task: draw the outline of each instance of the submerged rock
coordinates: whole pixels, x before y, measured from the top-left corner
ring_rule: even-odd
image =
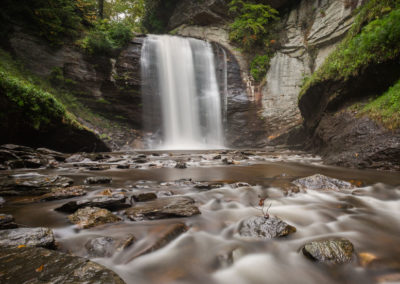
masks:
[[[140,220],[144,218],[153,219],[157,219],[179,217],[189,217],[195,215],[200,214],[199,209],[194,205],[195,201],[191,198],[187,197],[170,197],[166,198],[162,198],[152,201],[137,205],[126,210],[126,215],[132,220]]]
[[[91,165],[90,167],[89,165],[89,170],[96,171],[109,170],[110,168],[110,166],[108,165]]]
[[[110,184],[112,180],[112,178],[108,177],[101,176],[98,176],[94,177],[89,177],[85,179],[84,183],[87,184]]]
[[[95,207],[87,207],[78,210],[73,214],[68,216],[68,219],[73,223],[84,229],[93,227],[109,223],[119,222],[122,219],[108,211],[108,210]]]
[[[33,174],[25,174],[12,176],[9,178],[5,178],[0,181],[0,193],[5,196],[16,195],[42,195],[51,192],[52,189],[58,187],[66,187],[70,186],[73,182],[73,180],[69,178],[60,176],[44,175],[35,174],[35,173]]]
[[[89,240],[85,245],[90,257],[111,257],[114,253],[116,251],[122,250],[130,246],[135,242],[136,238],[132,235],[128,235],[125,239],[117,240],[111,237],[100,237]]]
[[[282,237],[286,236],[292,233],[296,232],[296,228],[279,219],[275,217],[271,217],[267,218],[263,216],[254,216],[256,217],[251,217],[242,221],[239,225],[238,232],[241,237],[260,238],[264,239],[268,239]]]
[[[176,168],[180,169],[184,169],[188,167],[187,166],[186,162],[182,161],[177,161],[175,167]]]
[[[43,248],[36,248],[29,247],[25,248],[0,248],[0,272],[0,282],[5,283],[95,283],[124,284],[117,274],[96,263],[89,261],[86,259]]]
[[[52,229],[41,227],[37,228],[25,228],[9,229],[0,231],[0,247],[16,247],[20,246],[35,247],[45,247],[50,248],[55,246],[55,241]]]
[[[353,244],[349,240],[343,239],[335,239],[333,240],[328,240],[314,241],[306,244],[302,249],[303,254],[310,259],[316,261],[324,263],[333,264],[342,264],[346,263],[351,262],[354,249]]]
[[[194,188],[201,190],[209,190],[222,187],[224,185],[221,183],[216,183],[210,182],[212,183],[204,182],[199,182],[194,185]]]
[[[337,179],[328,177],[320,174],[316,174],[316,175],[298,179],[292,182],[301,189],[306,190],[311,189],[309,190],[314,190],[325,191],[330,190],[337,191],[349,189],[353,189],[354,187],[351,183]]]
[[[156,199],[157,199],[157,197],[156,193],[152,192],[146,192],[148,193],[133,194],[131,198],[136,202],[143,202],[150,201]]]
[[[0,214],[0,230],[9,229],[17,228],[18,226],[14,221],[14,219],[12,215],[4,214]]]
[[[81,208],[88,207],[93,207],[104,208],[113,211],[129,207],[131,206],[125,203],[126,197],[122,194],[115,194],[107,197],[106,195],[88,199],[84,199],[76,201],[71,201],[54,210],[67,213],[73,213],[77,210]]]

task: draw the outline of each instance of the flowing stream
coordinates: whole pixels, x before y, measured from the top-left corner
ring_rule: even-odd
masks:
[[[195,39],[164,35],[150,35],[145,40],[143,45],[141,63],[142,69],[144,112],[145,129],[150,133],[151,137],[148,142],[148,148],[159,149],[218,149],[223,148],[224,142],[221,111],[221,101],[216,76],[213,51],[211,45],[207,42]]]
[[[112,153],[110,159],[99,163],[111,165],[112,169],[98,172],[87,170],[87,160],[81,163],[67,164],[57,170],[41,169],[35,171],[41,174],[56,174],[72,177],[77,185],[82,184],[85,177],[96,175],[113,177],[113,184],[91,186],[89,198],[107,189],[128,194],[152,191],[161,195],[186,196],[193,197],[202,214],[186,218],[170,218],[159,220],[132,221],[124,216],[123,210],[114,212],[123,218],[121,222],[83,230],[69,223],[66,215],[53,209],[71,200],[79,200],[86,197],[41,203],[26,203],[22,198],[8,198],[2,212],[12,213],[18,223],[28,226],[48,226],[54,229],[59,249],[84,257],[89,257],[115,271],[129,284],[162,283],[308,283],[380,283],[385,275],[400,273],[400,178],[398,173],[351,169],[323,166],[319,158],[302,153],[273,150],[269,152],[257,151],[242,159],[233,152],[166,152],[133,154],[125,153]],[[268,197],[268,202],[272,204],[269,213],[282,219],[297,228],[297,232],[287,237],[269,240],[247,240],[238,236],[236,230],[240,221],[251,216],[261,216],[261,212],[256,207],[260,196]],[[353,261],[347,265],[332,266],[315,263],[306,258],[301,252],[301,248],[307,241],[339,237],[347,238],[354,244],[355,250]],[[294,179],[312,175],[317,173],[357,183],[359,187],[350,191],[340,192],[330,191],[322,192],[310,190],[297,193],[291,192],[288,186]],[[112,251],[112,256],[94,258],[89,256],[85,244],[91,239],[102,236],[123,239],[132,234],[137,239],[128,249]],[[162,247],[139,256],[148,247],[157,242],[169,226],[182,222],[190,229]],[[200,181],[223,183],[222,187],[201,191],[193,186]],[[130,169],[116,169],[117,164],[133,160],[146,154],[147,163],[133,163]],[[359,256],[364,254],[373,256],[379,261],[376,265],[366,266]],[[235,165],[225,165],[218,159],[214,159],[217,154],[240,161]],[[173,168],[176,160],[186,160],[188,168],[184,169]],[[2,176],[19,173],[25,173],[30,170],[3,171]]]

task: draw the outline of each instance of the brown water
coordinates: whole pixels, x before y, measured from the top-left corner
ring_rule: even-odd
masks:
[[[74,168],[71,164],[62,169],[52,170],[43,169],[35,171],[39,173],[65,175],[73,178],[80,185],[87,176],[100,175],[113,177],[112,186],[95,186],[92,195],[106,188],[123,188],[132,192],[157,191],[170,191],[177,195],[185,195],[194,198],[202,214],[188,218],[147,221],[130,221],[126,219],[122,222],[86,230],[80,230],[68,223],[66,215],[52,210],[67,201],[26,204],[11,204],[12,198],[1,211],[13,214],[18,223],[29,226],[47,226],[53,228],[60,248],[86,258],[87,252],[84,245],[88,240],[98,236],[111,236],[118,239],[133,234],[138,240],[134,245],[123,251],[116,251],[112,257],[93,259],[118,273],[128,283],[374,283],[383,275],[400,272],[400,174],[395,172],[385,172],[369,170],[357,170],[324,166],[317,157],[293,152],[258,153],[237,165],[223,166],[212,160],[213,153],[179,153],[151,158],[163,168],[150,168],[144,164],[142,169],[112,170],[97,172]],[[244,218],[262,214],[254,207],[258,202],[259,196],[268,196],[268,202],[272,203],[269,214],[277,216],[297,228],[297,232],[284,239],[262,241],[244,240],[236,235],[237,223]],[[300,249],[306,242],[328,237],[345,237],[355,245],[356,254],[352,263],[335,267],[312,263],[301,254]],[[345,193],[311,191],[285,195],[284,190],[290,181],[317,173],[344,180],[354,180],[363,185],[357,190]],[[147,255],[134,258],[140,251],[159,236],[168,224],[184,222],[190,229],[165,247]],[[202,192],[183,182],[175,183],[171,181],[190,178],[196,181],[218,181],[226,183],[223,187]],[[359,253],[371,253],[384,264],[375,267],[365,268],[360,264]],[[177,169],[170,167],[173,159],[190,159],[187,169]],[[235,188],[232,183],[241,181],[252,185]],[[22,170],[13,173],[26,173]],[[3,171],[2,175],[12,173]]]

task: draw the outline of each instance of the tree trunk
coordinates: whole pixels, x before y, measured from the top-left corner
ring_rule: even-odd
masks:
[[[104,18],[103,12],[104,14],[104,0],[98,0],[98,14],[101,20],[102,19]]]

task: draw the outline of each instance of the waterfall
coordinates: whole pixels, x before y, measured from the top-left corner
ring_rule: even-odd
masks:
[[[142,87],[144,122],[144,129],[150,134],[147,143],[148,148],[163,149],[200,149],[223,148],[224,142],[221,109],[221,102],[215,69],[214,56],[211,45],[207,42],[195,39],[163,35],[159,36],[151,35],[145,39],[142,50],[141,64],[142,72]]]

